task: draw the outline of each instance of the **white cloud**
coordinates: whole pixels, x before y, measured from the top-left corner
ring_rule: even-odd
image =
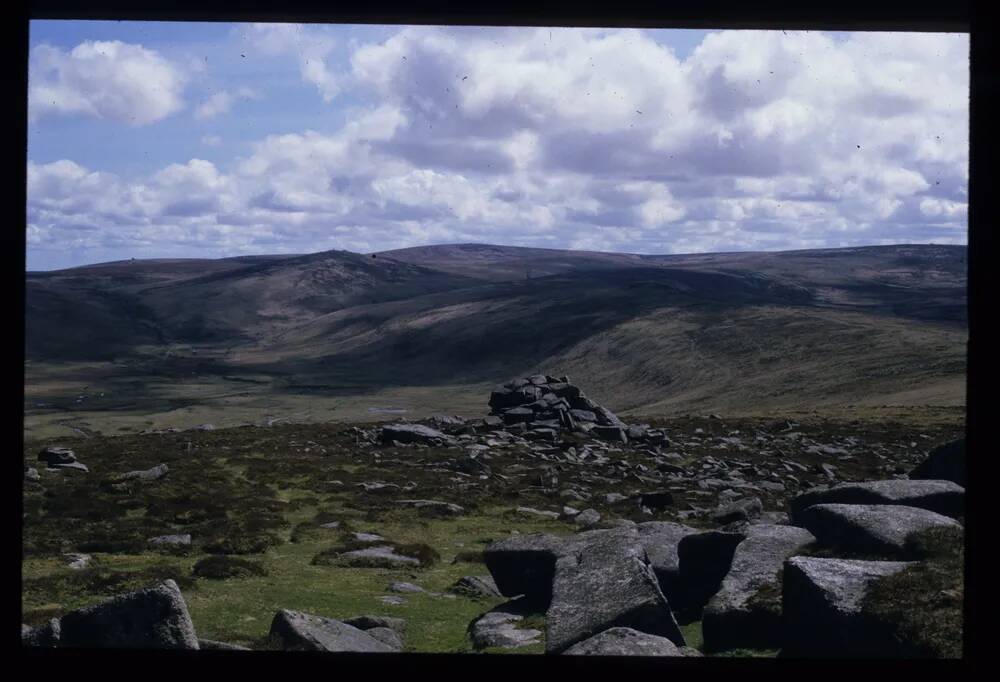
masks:
[[[211,118],[228,112],[236,101],[240,99],[246,100],[251,99],[256,99],[260,96],[255,90],[248,88],[241,88],[234,92],[223,90],[214,93],[198,106],[194,113],[195,118],[202,120]]]
[[[329,102],[341,92],[340,79],[327,67],[326,58],[337,42],[327,32],[327,28],[300,24],[268,24],[256,23],[250,25],[246,35],[256,48],[266,55],[293,55],[297,59],[301,75],[304,81],[317,87],[324,101]]]
[[[79,114],[118,121],[137,126],[146,125],[160,120],[184,108],[183,93],[186,77],[178,67],[153,50],[117,41],[85,41],[68,52],[48,45],[39,45],[32,50],[29,63],[29,114],[33,119],[50,114]]]
[[[206,135],[201,138],[202,144],[212,147],[217,147],[221,146],[223,142],[221,137],[217,135]]]
[[[965,228],[967,204],[967,36],[855,35],[845,40],[804,32],[723,32],[710,34],[684,62],[640,31],[597,30],[525,29],[405,28],[382,43],[359,46],[339,75],[322,59],[326,75],[311,82],[332,97],[349,80],[360,105],[344,113],[345,124],[334,133],[305,131],[266,136],[224,168],[197,159],[129,180],[85,169],[69,161],[29,167],[29,238],[32,244],[57,243],[73,224],[95,241],[103,231],[119,240],[180,245],[197,235],[205,252],[308,251],[321,248],[384,249],[430,242],[478,241],[658,253],[712,250],[803,248],[892,241],[955,241]],[[333,42],[314,26],[258,25],[250,33],[263,54],[329,57]],[[228,105],[210,100],[202,105],[220,114]],[[209,146],[222,142],[208,135],[201,140]],[[324,91],[326,76],[337,87]]]

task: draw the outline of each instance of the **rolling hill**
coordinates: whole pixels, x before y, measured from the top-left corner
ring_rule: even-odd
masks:
[[[361,403],[363,395],[391,402],[407,391],[419,392],[409,408],[480,414],[485,406],[484,387],[535,371],[574,375],[595,398],[620,411],[636,415],[857,404],[964,405],[966,322],[966,247],[911,245],[783,252],[650,256],[466,244],[422,247],[368,254],[333,251],[306,255],[245,257],[215,260],[127,261],[26,275],[26,373],[29,412],[83,409],[65,400],[76,388],[98,383],[126,400],[89,410],[161,411],[201,405],[242,387],[266,406],[335,397]],[[214,392],[183,391],[183,384],[213,382]],[[172,382],[171,400],[159,401],[165,381]]]

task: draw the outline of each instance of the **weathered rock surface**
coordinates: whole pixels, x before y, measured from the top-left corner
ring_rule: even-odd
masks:
[[[792,557],[785,562],[783,573],[782,605],[785,624],[784,645],[780,655],[792,657],[854,658],[859,657],[894,657],[905,654],[905,649],[884,625],[879,623],[863,610],[864,597],[874,580],[896,573],[910,565],[905,562],[867,561],[805,557]]]
[[[344,552],[331,559],[331,563],[339,566],[354,567],[393,568],[402,568],[419,566],[420,562],[417,558],[397,554],[392,546],[383,545]]]
[[[503,604],[473,620],[468,628],[469,636],[474,648],[478,650],[491,647],[518,648],[539,643],[542,632],[536,629],[526,628],[518,628],[517,624],[524,619],[524,605],[520,598]]]
[[[646,556],[637,531],[633,526],[603,531],[591,531],[576,537],[564,555],[556,561],[551,603],[547,612],[546,652],[557,653],[603,630],[618,626],[630,627],[645,632],[666,637],[679,646],[684,646],[685,642]]]
[[[808,491],[793,498],[790,503],[791,520],[795,523],[801,523],[803,510],[817,504],[899,505],[925,509],[951,517],[963,516],[965,489],[954,482],[943,480],[916,480],[892,479],[887,480],[840,484],[824,490]]]
[[[368,630],[374,628],[388,628],[392,629],[402,636],[405,633],[406,625],[405,619],[385,616],[367,615],[363,615],[343,620],[342,622],[362,630]]]
[[[573,517],[573,522],[578,526],[585,529],[589,529],[595,527],[601,520],[601,514],[595,510],[591,508],[580,512]]]
[[[199,649],[198,640],[184,600],[176,583],[171,579],[155,586],[117,596],[98,604],[66,614],[61,620],[60,646],[74,648],[180,649]]]
[[[404,647],[404,642],[402,636],[393,629],[385,627],[376,627],[363,631],[368,635],[393,649],[394,651],[401,652]]]
[[[730,569],[717,592],[708,603],[703,611],[702,626],[705,650],[713,652],[736,648],[749,648],[764,649],[780,648],[783,634],[780,610],[781,572],[785,559],[802,551],[816,540],[808,530],[792,526],[774,525],[750,525],[746,538],[735,549]],[[765,601],[759,598],[764,594],[768,595]]]
[[[524,594],[527,599],[544,605],[548,605],[552,592],[552,584],[556,562],[564,547],[564,541],[554,536],[546,534],[529,534],[515,536],[493,543],[484,550],[484,561],[499,590],[504,596],[513,597]]]
[[[561,653],[565,655],[631,656],[686,656],[685,652],[668,638],[649,634],[625,627],[616,627],[604,631],[572,646]]]
[[[729,572],[736,547],[747,537],[743,532],[707,531],[687,535],[682,538],[677,546],[680,574],[680,585],[677,590],[678,600],[673,606],[684,623],[697,618],[702,608],[718,591],[725,576]]]
[[[354,652],[393,652],[397,650],[359,629],[340,621],[290,610],[280,610],[271,623],[270,635],[277,640],[285,650],[302,651]]]
[[[653,521],[638,524],[639,539],[642,544],[662,590],[672,607],[679,599],[678,591],[680,587],[680,568],[677,548],[683,537],[699,532],[695,529],[678,523]]]
[[[930,452],[927,458],[910,472],[909,476],[910,480],[921,480],[925,479],[950,481],[964,487],[966,483],[966,452],[965,439],[963,438],[943,445]]]
[[[802,525],[813,534],[821,545],[838,549],[847,552],[896,558],[906,558],[908,550],[906,539],[916,532],[938,527],[955,528],[957,533],[963,530],[961,524],[951,518],[921,508],[896,505],[820,504],[809,507],[801,513]]]
[[[464,576],[454,583],[448,591],[472,598],[492,598],[502,596],[495,582],[491,576],[487,575],[481,576]]]
[[[167,464],[161,464],[146,470],[139,470],[127,472],[121,476],[126,480],[137,480],[152,481],[157,480],[167,475],[169,468]]]

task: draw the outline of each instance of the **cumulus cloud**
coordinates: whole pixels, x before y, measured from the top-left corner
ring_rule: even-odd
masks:
[[[255,90],[248,88],[241,88],[234,92],[223,90],[214,93],[198,106],[194,113],[195,118],[202,120],[209,119],[228,112],[236,101],[241,100],[256,99],[259,95]]]
[[[323,27],[298,24],[266,24],[256,23],[250,25],[245,37],[264,55],[292,55],[297,59],[303,80],[317,87],[324,101],[329,102],[341,92],[340,79],[327,64],[327,56],[336,43]]]
[[[654,253],[823,247],[901,241],[965,242],[968,142],[968,37],[963,35],[857,34],[841,39],[816,32],[713,32],[683,61],[645,31],[582,29],[544,29],[404,28],[383,42],[358,46],[341,68],[323,61],[333,47],[329,35],[311,27],[257,25],[251,33],[265,54],[318,57],[326,75],[310,80],[328,100],[348,84],[357,103],[337,132],[302,131],[266,136],[223,169],[201,159],[169,166],[147,178],[125,179],[64,162],[29,167],[29,241],[52,244],[69,225],[107,226],[74,234],[177,245],[198,237],[206,253],[339,248],[377,250],[425,243],[470,241]]]
[[[156,122],[182,109],[184,105],[183,94],[186,78],[180,68],[153,50],[119,41],[86,41],[67,51],[45,44],[36,46],[31,52],[29,63],[29,114],[32,119],[51,114],[79,114],[141,126]]]

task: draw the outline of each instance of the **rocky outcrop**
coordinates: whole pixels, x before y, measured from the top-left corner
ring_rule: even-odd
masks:
[[[840,484],[826,489],[806,492],[792,499],[789,505],[793,523],[801,523],[803,513],[807,508],[817,504],[898,505],[921,508],[951,517],[961,517],[964,512],[964,488],[954,482],[943,480],[893,480],[887,480]]]
[[[878,622],[864,611],[864,599],[871,584],[877,579],[897,573],[910,565],[904,562],[868,561],[803,557],[794,557],[786,560],[783,571],[782,606],[785,624],[784,645],[780,655],[790,657],[852,658],[865,657],[894,657],[906,655],[905,647],[884,624]]]
[[[386,653],[398,650],[357,628],[340,621],[295,611],[281,610],[275,616],[271,623],[270,636],[286,650],[299,651],[357,652]]]
[[[707,604],[703,612],[702,627],[705,650],[711,652],[737,648],[766,649],[780,648],[783,634],[780,609],[781,571],[785,559],[803,551],[815,540],[812,534],[802,528],[778,525],[751,525],[746,538],[736,546],[731,565],[718,591]]]
[[[155,586],[116,596],[104,602],[66,614],[61,620],[60,647],[73,648],[177,649],[199,649],[198,640],[184,600],[176,583],[171,579]]]
[[[686,644],[663,594],[634,526],[602,531],[591,531],[576,537],[556,563],[552,589],[552,598],[547,614],[546,653],[557,653],[606,629],[623,626],[668,638],[680,647]]]
[[[960,523],[950,518],[921,508],[896,505],[819,504],[809,507],[801,513],[802,525],[815,535],[820,545],[851,553],[889,558],[906,558],[910,550],[906,540],[915,533],[933,528],[953,528],[957,534],[964,531]]]

